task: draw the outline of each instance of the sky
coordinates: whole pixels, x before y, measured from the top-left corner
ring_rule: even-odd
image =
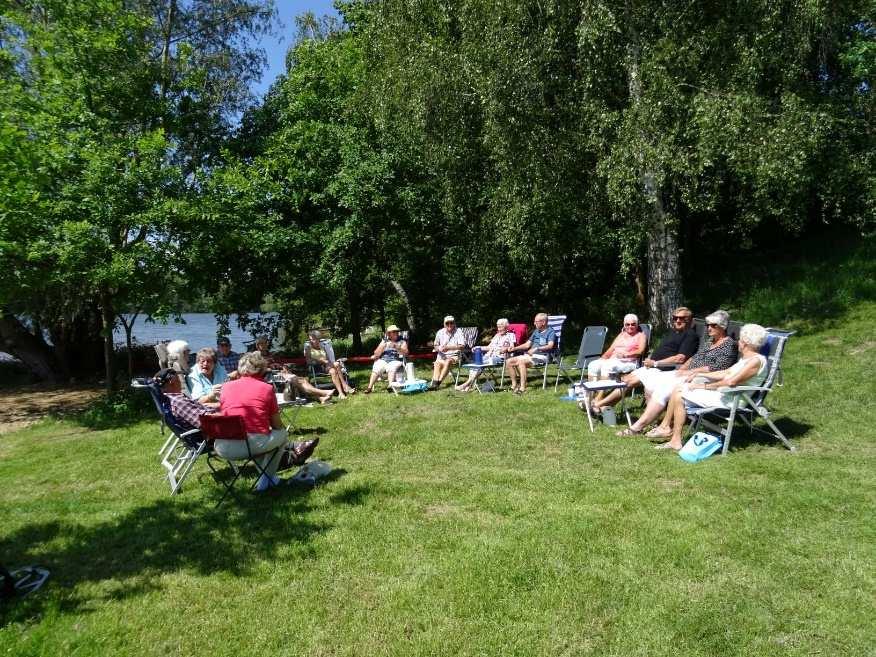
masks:
[[[290,44],[295,25],[294,17],[308,11],[312,11],[317,17],[327,14],[334,16],[338,15],[333,6],[332,0],[275,0],[278,16],[283,26],[277,30],[277,34],[273,37],[267,36],[262,38],[260,45],[265,51],[268,63],[260,82],[254,86],[253,91],[260,96],[264,94],[276,77],[285,71],[285,55]]]

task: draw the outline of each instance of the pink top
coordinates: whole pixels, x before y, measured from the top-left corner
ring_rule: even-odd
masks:
[[[635,362],[643,349],[644,345],[644,334],[640,331],[632,335],[623,330],[615,339],[611,346],[609,356],[617,359],[623,362]],[[626,355],[631,353],[636,355]]]
[[[272,415],[279,412],[279,408],[273,386],[269,384],[250,376],[243,376],[239,379],[227,382],[223,385],[220,401],[220,409],[222,414],[230,416],[242,416],[247,433],[252,434],[271,434],[270,419]]]

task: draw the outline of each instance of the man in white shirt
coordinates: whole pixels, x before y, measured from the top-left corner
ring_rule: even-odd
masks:
[[[459,362],[460,352],[466,343],[461,330],[456,327],[455,318],[449,315],[444,317],[444,328],[438,331],[435,338],[433,349],[436,353],[436,359],[433,366],[433,374],[430,389],[437,390],[451,368]]]

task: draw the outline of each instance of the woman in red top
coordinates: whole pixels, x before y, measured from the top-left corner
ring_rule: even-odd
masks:
[[[249,448],[253,454],[266,454],[259,463],[268,476],[261,476],[255,489],[261,491],[281,483],[276,475],[283,449],[278,449],[271,458],[265,453],[285,445],[288,440],[288,434],[282,422],[273,386],[262,380],[268,368],[268,361],[257,351],[242,355],[238,365],[239,379],[223,384],[220,401],[220,410],[223,415],[242,417],[248,437]],[[248,448],[241,440],[215,440],[215,448],[218,454],[227,458],[246,458]]]

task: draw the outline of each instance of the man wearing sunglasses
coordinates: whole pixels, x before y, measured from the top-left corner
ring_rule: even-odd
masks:
[[[621,380],[627,384],[627,390],[640,386],[648,386],[648,381],[663,370],[682,365],[697,352],[699,339],[692,327],[693,313],[688,307],[679,307],[673,311],[671,318],[671,330],[649,357],[644,359],[642,366],[621,377]],[[593,405],[593,411],[598,414],[603,408],[612,407],[620,400],[625,391],[623,388],[611,392]]]

